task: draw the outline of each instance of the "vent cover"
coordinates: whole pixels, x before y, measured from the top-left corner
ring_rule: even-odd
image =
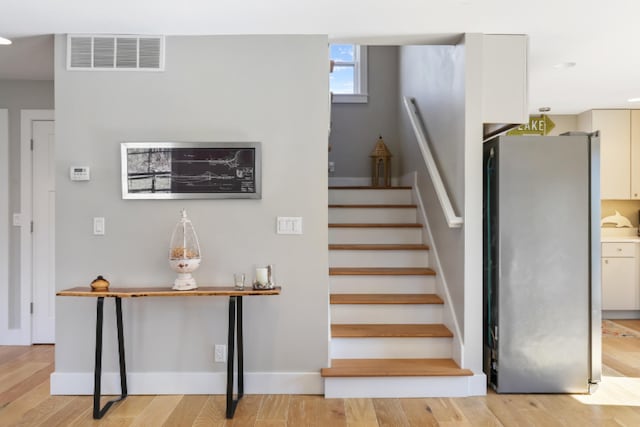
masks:
[[[67,42],[67,70],[92,70],[96,71],[109,70],[140,71],[164,71],[164,36],[110,35],[68,35]]]

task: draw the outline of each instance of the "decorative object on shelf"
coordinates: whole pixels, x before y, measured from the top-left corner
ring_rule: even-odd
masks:
[[[234,273],[234,288],[238,290],[243,290],[244,288],[245,278],[245,274],[243,273]]]
[[[391,167],[390,160],[392,155],[384,143],[381,135],[379,138],[370,156],[372,160],[372,187],[379,187],[379,179],[383,177],[383,187],[391,187]]]
[[[172,269],[178,273],[173,288],[175,290],[189,290],[198,288],[196,282],[191,273],[199,267],[201,261],[200,248],[197,236],[191,222],[187,216],[186,210],[182,209],[181,214],[181,218],[177,224],[172,235],[169,254],[169,262]]]
[[[99,275],[98,277],[91,282],[90,286],[91,286],[92,290],[100,291],[107,290],[110,284],[108,280],[107,280],[101,275]]]
[[[255,273],[255,279],[253,283],[253,289],[275,289],[274,265],[270,264],[265,267],[260,267],[256,268]]]
[[[261,142],[203,142],[199,143],[177,142],[127,142],[121,143],[122,199],[201,199],[224,198],[261,199]]]
[[[605,224],[615,224],[616,228],[626,227],[631,228],[633,227],[629,219],[623,216],[616,210],[614,215],[608,216],[601,220],[601,227]]]

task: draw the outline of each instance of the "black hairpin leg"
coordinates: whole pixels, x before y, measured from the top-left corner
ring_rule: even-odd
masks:
[[[231,296],[229,302],[228,350],[227,375],[226,419],[232,419],[238,403],[243,396],[244,392],[243,350],[242,317],[242,296]],[[236,344],[237,348],[238,375],[237,380],[237,398],[233,400],[234,370],[234,356]],[[237,340],[235,335],[237,331]]]
[[[121,298],[115,297],[116,311],[116,317],[118,340],[121,392],[121,397],[110,401],[105,404],[104,408],[100,409],[102,358],[102,349],[103,315],[104,297],[97,297],[96,341],[94,377],[94,391],[93,414],[93,419],[101,419],[113,404],[127,397],[126,371],[124,351],[124,344],[122,314]]]

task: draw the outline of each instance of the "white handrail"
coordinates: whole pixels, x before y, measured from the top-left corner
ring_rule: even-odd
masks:
[[[439,172],[431,152],[429,148],[427,140],[417,116],[413,99],[405,96],[404,103],[412,126],[417,139],[418,145],[422,154],[441,206],[449,228],[457,228],[462,226],[463,222],[463,218],[456,215],[453,208],[449,197],[443,183]]]

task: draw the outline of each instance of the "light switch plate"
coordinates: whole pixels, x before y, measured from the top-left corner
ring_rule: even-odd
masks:
[[[104,235],[105,233],[105,218],[103,217],[94,217],[93,220],[93,234],[96,235]]]
[[[277,234],[302,234],[302,217],[277,217]]]
[[[20,213],[13,213],[13,223],[12,221],[13,226],[19,227],[22,226],[22,218]]]

